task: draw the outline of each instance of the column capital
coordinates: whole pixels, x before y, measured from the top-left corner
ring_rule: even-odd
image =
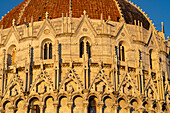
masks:
[[[68,102],[67,105],[70,109],[73,105],[73,102]]]
[[[144,113],[143,112],[145,108],[141,106],[142,107],[140,107],[136,110],[140,113]]]
[[[53,104],[55,106],[59,106],[59,102],[58,101],[54,101]]]
[[[89,103],[88,101],[83,101],[83,106],[86,107],[90,104]]]
[[[102,102],[100,102],[96,105],[99,107],[103,107],[104,103]]]

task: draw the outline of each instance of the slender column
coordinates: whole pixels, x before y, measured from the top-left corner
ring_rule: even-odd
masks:
[[[43,113],[44,107],[44,105],[39,105],[40,111],[40,113]]]
[[[54,113],[57,113],[57,108],[58,110],[59,103],[54,101],[53,103],[54,109]]]
[[[89,102],[88,101],[84,101],[83,104],[84,109],[84,113],[88,113],[88,108]]]
[[[24,106],[25,110],[25,113],[28,113],[29,102],[28,104],[27,102]]]
[[[121,58],[119,58],[122,62],[123,57],[122,50],[122,46],[120,46],[119,50],[120,48],[119,52],[120,50],[119,54],[120,53],[119,57]]]
[[[113,107],[113,113],[117,113],[118,104],[114,104]]]
[[[99,103],[98,106],[98,107],[99,112],[97,113],[102,113],[102,109],[104,104],[103,103]]]
[[[49,59],[49,41],[47,44],[47,59]]]
[[[130,113],[131,106],[129,105],[125,108],[127,111],[127,113]]]
[[[15,105],[11,105],[9,108],[12,113],[15,113],[15,108],[16,110]]]
[[[0,107],[0,113],[5,113],[5,110],[3,110],[3,107]]]
[[[71,113],[73,104],[73,102],[68,102],[67,107],[68,105],[68,113]]]
[[[58,90],[59,86],[59,41],[57,39],[56,44],[56,60],[55,58],[56,63],[56,67],[55,68],[57,67],[57,71],[56,69],[57,72],[56,81],[57,86],[56,84]]]

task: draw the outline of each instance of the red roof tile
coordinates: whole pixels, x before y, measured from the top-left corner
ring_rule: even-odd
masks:
[[[118,18],[120,18],[120,14],[116,5],[115,1],[113,0],[31,0],[25,8],[25,10],[24,7],[25,5],[27,0],[26,0],[20,4],[12,10],[1,20],[0,25],[3,25],[5,29],[11,26],[12,26],[12,21],[13,17],[16,21],[16,24],[19,20],[19,15],[22,13],[20,12],[24,9],[22,16],[21,16],[19,24],[23,24],[24,19],[26,18],[27,22],[31,22],[31,18],[33,15],[33,20],[36,21],[40,21],[44,19],[45,17],[45,12],[48,12],[49,14],[49,18],[54,19],[62,16],[62,14],[63,12],[65,16],[67,12],[68,14],[71,6],[72,12],[72,17],[76,17],[77,18],[81,17],[82,14],[83,16],[83,11],[86,10],[88,16],[92,19],[100,19],[101,17],[101,12],[103,15],[103,19],[106,20],[108,19],[108,16],[110,16],[112,21],[118,21]],[[133,8],[130,8],[129,10],[128,2],[127,2],[124,0],[118,0],[118,2],[119,2],[123,12],[122,12],[126,22],[130,24],[133,24],[133,22],[136,18],[136,20],[140,20],[144,22],[144,25],[145,23],[147,24],[143,27],[148,28],[148,23],[144,17],[134,6],[129,6]],[[127,13],[127,11],[130,12],[132,16],[129,16],[129,13]],[[71,5],[70,6],[70,1],[71,1]],[[139,13],[135,13],[135,11],[137,12]],[[142,18],[137,18],[140,17]]]

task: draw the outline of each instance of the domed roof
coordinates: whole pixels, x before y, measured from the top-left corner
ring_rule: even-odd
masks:
[[[13,9],[0,21],[0,25],[3,25],[3,28],[7,28],[11,26],[12,26],[12,20],[15,19],[15,24],[18,25],[24,24],[23,23],[26,18],[27,23],[31,22],[31,18],[33,15],[33,21],[40,21],[44,19],[45,17],[45,13],[48,12],[49,14],[49,18],[52,19],[60,17],[62,17],[62,13],[63,13],[65,17],[67,12],[68,15],[71,11],[72,13],[72,17],[80,18],[84,10],[86,11],[89,18],[94,19],[99,19],[101,18],[101,14],[103,15],[103,19],[107,21],[109,15],[112,21],[116,21],[118,22],[121,17],[120,13],[122,13],[125,20],[127,24],[134,24],[134,20],[138,20],[143,23],[143,27],[147,29],[149,29],[150,24],[143,14],[135,7],[132,5],[126,0],[117,0],[117,4],[115,0],[26,0],[20,4]],[[119,10],[119,6],[120,6],[120,10]]]

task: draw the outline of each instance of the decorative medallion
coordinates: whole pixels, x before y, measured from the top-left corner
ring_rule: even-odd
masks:
[[[89,30],[87,28],[83,28],[83,31],[86,32]]]
[[[44,34],[49,34],[50,32],[50,30],[49,29],[45,29],[44,32]]]

